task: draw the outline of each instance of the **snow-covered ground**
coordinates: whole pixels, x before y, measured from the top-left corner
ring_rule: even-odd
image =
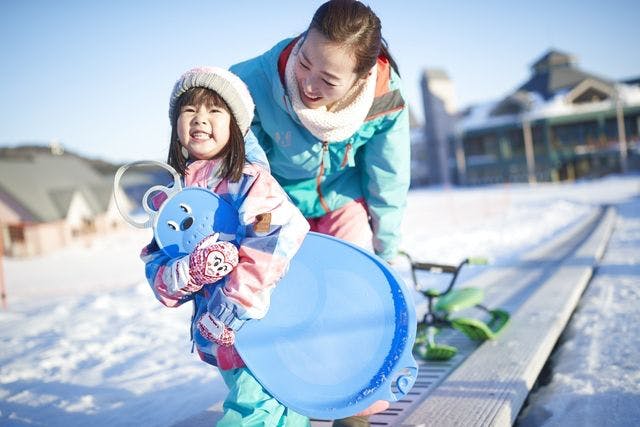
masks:
[[[637,332],[640,319],[640,200],[634,199],[618,204],[618,222],[596,276],[587,289],[551,360],[552,370],[551,382],[530,395],[530,406],[524,410],[518,423],[519,427],[554,426],[570,427],[597,426],[640,426],[640,336]]]
[[[51,255],[25,260],[3,259],[9,308],[0,312],[0,426],[171,426],[219,404],[227,390],[215,370],[190,353],[188,326],[191,305],[169,310],[155,300],[144,279],[138,252],[150,237],[149,230],[128,229],[90,244],[68,248]],[[454,263],[468,256],[487,256],[493,264],[503,262],[548,239],[583,218],[599,204],[619,205],[620,216],[600,272],[589,288],[553,360],[555,368],[551,383],[532,396],[531,405],[520,421],[523,425],[586,425],[620,425],[611,413],[632,414],[639,420],[640,385],[640,340],[634,330],[640,319],[640,176],[614,177],[572,184],[506,185],[466,189],[431,189],[411,191],[404,225],[404,248],[417,259]]]

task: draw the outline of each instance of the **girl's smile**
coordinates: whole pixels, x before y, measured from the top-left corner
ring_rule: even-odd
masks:
[[[201,160],[207,160],[215,157],[227,145],[230,135],[230,113],[221,107],[202,104],[198,106],[188,105],[183,106],[180,111],[177,122],[177,132],[178,138],[182,146],[187,149],[190,158]]]
[[[195,131],[191,133],[190,134],[191,138],[197,141],[205,141],[211,138],[211,134],[207,132],[201,131]]]

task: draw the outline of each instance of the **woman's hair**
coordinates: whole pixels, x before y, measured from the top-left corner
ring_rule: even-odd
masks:
[[[330,41],[346,45],[353,53],[356,59],[356,67],[355,72],[358,77],[363,77],[375,64],[379,55],[384,56],[389,62],[394,70],[399,74],[397,64],[391,56],[386,43],[381,34],[381,21],[369,7],[356,0],[330,0],[320,6],[315,13],[309,26],[309,30],[315,29]]]
[[[211,89],[200,87],[195,87],[190,89],[180,96],[175,106],[177,114],[173,115],[171,136],[167,162],[171,166],[183,176],[185,172],[187,159],[182,154],[182,146],[178,139],[177,130],[177,122],[180,110],[186,105],[191,105],[198,106],[203,104],[209,107],[214,106],[222,108],[230,114],[230,134],[228,144],[214,157],[223,159],[222,160],[219,176],[230,181],[235,182],[241,178],[245,160],[245,149],[244,138],[234,115],[222,97],[217,93]]]

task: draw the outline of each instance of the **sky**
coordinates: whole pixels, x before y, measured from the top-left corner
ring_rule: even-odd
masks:
[[[0,2],[0,89],[4,99],[0,106],[0,146],[56,142],[79,154],[115,162],[165,158],[170,131],[167,113],[170,89],[181,73],[194,66],[211,65],[226,67],[266,51],[276,42],[304,31],[321,0],[253,1],[164,1],[138,0],[87,1],[4,0]],[[594,0],[484,1],[405,1],[365,0],[382,21],[383,33],[399,66],[409,104],[418,122],[424,119],[419,85],[421,73],[428,68],[444,69],[454,83],[459,108],[505,96],[528,78],[530,65],[552,47],[575,56],[581,69],[613,80],[640,76],[640,53],[637,44],[640,39],[640,4],[633,0],[598,1]]]

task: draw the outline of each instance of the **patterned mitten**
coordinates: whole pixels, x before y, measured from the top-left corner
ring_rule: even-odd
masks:
[[[215,282],[226,275],[231,272],[238,263],[238,253],[237,249],[232,243],[224,241],[217,241],[218,234],[214,234],[203,239],[189,256],[189,264],[190,286],[200,288],[206,284]]]
[[[224,347],[231,347],[234,343],[235,335],[234,331],[209,313],[205,313],[197,322],[197,328],[202,336],[209,341]]]

